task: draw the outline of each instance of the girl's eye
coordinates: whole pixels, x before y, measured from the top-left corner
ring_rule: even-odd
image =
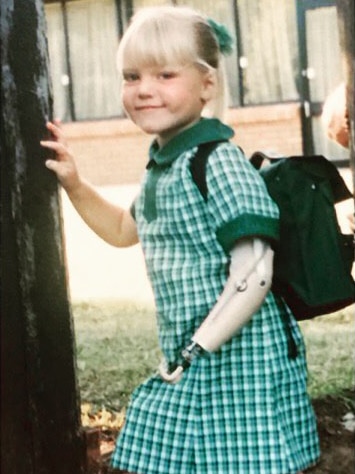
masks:
[[[178,74],[174,71],[161,71],[159,74],[159,78],[164,80],[168,80],[176,77],[177,75]]]
[[[130,72],[124,72],[123,74],[123,78],[125,82],[133,82],[139,80],[139,75],[138,73]]]

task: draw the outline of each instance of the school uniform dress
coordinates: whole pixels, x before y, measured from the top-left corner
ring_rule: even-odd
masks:
[[[269,293],[261,308],[241,331],[217,351],[195,359],[178,384],[170,385],[155,374],[135,390],[112,459],[112,467],[140,474],[293,474],[316,462],[319,456],[318,438],[314,414],[306,390],[307,373],[303,340],[297,324],[282,300]],[[229,140],[234,131],[216,119],[202,119],[199,123],[182,132],[161,149],[153,142],[150,151],[150,158],[141,191],[132,208],[155,297],[159,340],[167,362],[174,362],[215,303],[228,278],[229,252],[239,238],[257,236],[272,242],[278,238],[278,209],[268,195],[263,180],[237,147],[229,142],[221,143],[208,158],[206,173],[209,199],[205,202],[191,177],[190,162],[199,144],[215,140]]]

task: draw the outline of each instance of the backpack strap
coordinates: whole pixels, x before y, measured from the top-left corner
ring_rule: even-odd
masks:
[[[249,159],[250,163],[254,166],[254,168],[258,170],[260,169],[262,164],[266,161],[270,163],[276,162],[286,157],[273,152],[267,152],[257,151],[253,153]]]
[[[210,142],[199,144],[196,154],[192,158],[190,164],[190,169],[192,178],[199,190],[205,202],[207,202],[208,192],[206,176],[206,171],[207,161],[210,154],[217,148],[220,143],[227,142],[227,140],[219,140]]]

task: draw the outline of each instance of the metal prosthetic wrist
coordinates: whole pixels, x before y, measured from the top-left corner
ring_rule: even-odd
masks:
[[[204,352],[204,350],[197,342],[191,341],[187,347],[181,352],[181,357],[178,362],[174,364],[172,370],[169,370],[165,363],[160,364],[159,369],[159,373],[162,379],[167,382],[173,384],[177,383],[181,378],[184,371],[189,368],[193,360]]]

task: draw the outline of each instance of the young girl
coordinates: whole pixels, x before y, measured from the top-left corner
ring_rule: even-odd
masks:
[[[77,210],[90,227],[102,238],[115,246],[127,246],[141,242],[155,296],[160,343],[166,362],[155,375],[135,390],[112,460],[112,465],[118,472],[140,474],[295,474],[316,462],[319,455],[315,418],[306,390],[306,368],[304,347],[299,329],[284,302],[270,291],[273,252],[271,248],[278,235],[278,211],[268,195],[262,180],[237,147],[228,141],[234,132],[216,118],[224,101],[224,81],[221,53],[228,49],[230,40],[223,27],[188,8],[174,7],[155,7],[138,12],[133,19],[120,44],[118,55],[118,65],[123,77],[122,96],[125,109],[130,118],[144,131],[156,137],[149,151],[149,160],[140,192],[129,212],[106,202],[78,174],[58,124],[47,124],[56,141],[44,141],[42,145],[55,151],[58,159],[46,161],[47,167],[55,172]],[[200,144],[222,140],[208,158],[206,170],[208,197],[204,200],[191,176],[190,163]]]

